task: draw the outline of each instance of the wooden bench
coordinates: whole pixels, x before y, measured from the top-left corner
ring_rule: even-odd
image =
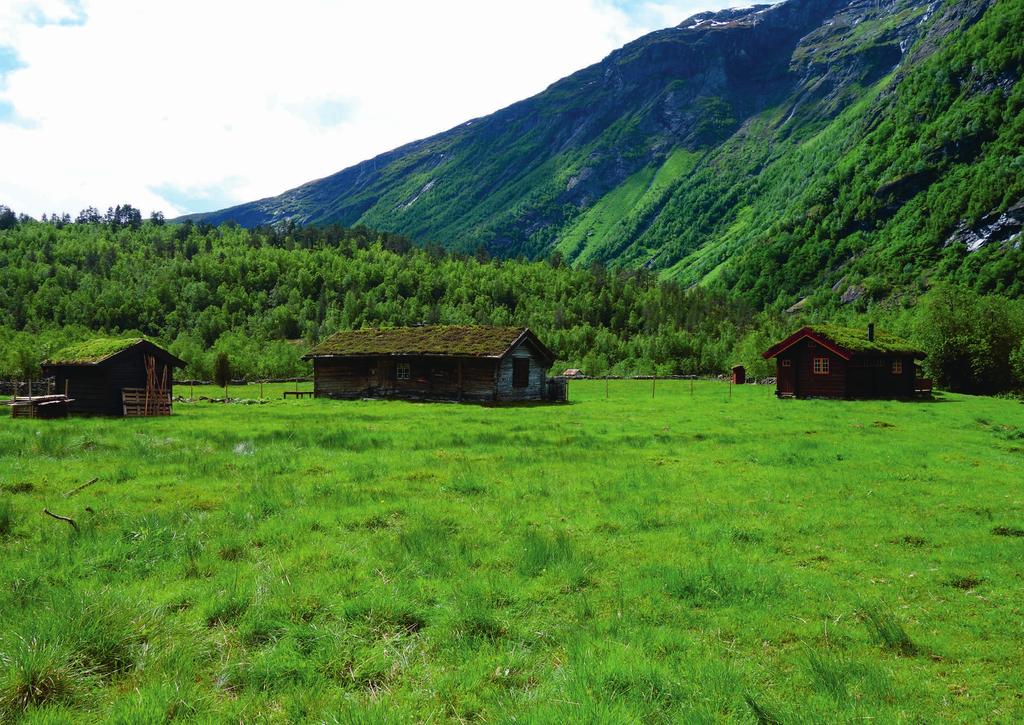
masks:
[[[301,398],[308,397],[314,397],[314,391],[284,391],[283,398],[286,399],[289,397]]]
[[[931,397],[933,390],[933,384],[931,379],[916,378],[915,383],[915,395],[926,397]]]

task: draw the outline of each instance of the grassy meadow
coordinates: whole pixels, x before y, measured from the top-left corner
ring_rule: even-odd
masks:
[[[280,399],[281,385],[267,387],[268,405],[176,404],[174,417],[161,419],[32,421],[0,417],[0,722],[292,721],[632,722],[1011,721],[1024,719],[1024,406],[1010,400],[943,395],[935,402],[776,401],[770,388],[706,382],[662,382],[611,381],[571,383],[569,406],[515,407]],[[43,509],[75,519],[78,529],[43,514]]]

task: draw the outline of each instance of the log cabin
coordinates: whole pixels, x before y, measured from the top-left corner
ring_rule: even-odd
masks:
[[[44,376],[54,378],[54,391],[70,398],[69,413],[82,415],[139,416],[170,415],[173,396],[173,372],[175,368],[184,367],[186,363],[145,338],[98,338],[69,346],[52,355],[42,366]]]
[[[403,328],[351,330],[336,333],[311,350],[304,358],[312,360],[314,369],[314,396],[320,398],[352,399],[359,398],[389,398],[444,401],[503,402],[555,400],[565,400],[565,380],[546,377],[555,356],[527,327],[428,326]]]
[[[864,329],[824,325],[803,328],[763,353],[765,359],[775,358],[777,367],[777,396],[801,398],[910,398],[922,390],[925,382],[917,378],[916,361],[926,355],[910,343],[890,334],[876,333],[873,324]]]

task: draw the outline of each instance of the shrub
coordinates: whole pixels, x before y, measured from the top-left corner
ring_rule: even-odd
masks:
[[[68,652],[56,644],[35,639],[24,639],[18,638],[0,653],[0,663],[5,668],[0,680],[0,721],[10,721],[16,719],[18,715],[31,707],[70,701],[84,688],[89,677],[88,673],[70,657]]]
[[[918,337],[922,340],[927,357],[924,366],[940,386],[957,392],[990,393],[1008,389],[1015,382],[1012,358],[1015,363],[1024,331],[1024,322],[1018,308],[1008,300],[997,296],[983,297],[965,288],[941,284],[924,299],[918,325]]]

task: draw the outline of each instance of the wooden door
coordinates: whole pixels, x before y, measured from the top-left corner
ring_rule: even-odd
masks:
[[[784,358],[779,360],[778,367],[778,376],[777,391],[780,396],[796,396],[796,360],[789,358]]]

